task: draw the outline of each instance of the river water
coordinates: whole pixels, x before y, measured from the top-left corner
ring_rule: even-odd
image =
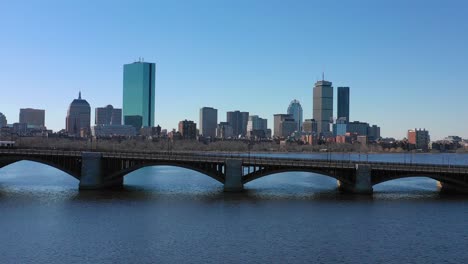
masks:
[[[345,195],[336,191],[336,180],[323,176],[300,172],[276,174],[248,183],[244,193],[224,193],[222,185],[208,177],[190,170],[165,166],[144,168],[126,176],[124,191],[77,191],[78,181],[63,172],[41,164],[22,161],[0,169],[0,263],[468,263],[468,196],[439,194],[435,180],[423,177],[402,179],[376,185],[372,196]],[[468,165],[468,155],[444,154],[432,155],[376,154],[372,155],[322,154],[305,155],[288,153],[287,157],[314,158],[352,159],[375,161],[454,164]]]

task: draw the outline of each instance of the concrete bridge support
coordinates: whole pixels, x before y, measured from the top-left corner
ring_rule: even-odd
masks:
[[[441,192],[444,193],[466,194],[468,194],[468,183],[465,185],[455,185],[450,183],[438,181],[438,186]]]
[[[79,185],[79,189],[82,190],[98,189],[116,187],[123,187],[123,178],[110,182],[105,180],[105,172],[103,172],[101,160],[102,160],[102,154],[93,152],[82,152],[81,176]]]
[[[338,184],[341,191],[345,192],[349,192],[359,194],[372,194],[373,192],[372,184],[371,179],[371,166],[366,164],[356,164],[355,178],[354,182],[350,183],[346,183],[338,180]]]
[[[229,192],[238,192],[243,190],[242,173],[242,160],[234,159],[227,159],[225,162],[225,176],[224,191]]]

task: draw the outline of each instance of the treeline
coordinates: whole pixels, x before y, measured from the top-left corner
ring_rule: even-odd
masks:
[[[159,139],[155,140],[135,139],[106,139],[92,140],[88,139],[52,138],[26,137],[16,138],[16,146],[20,148],[53,149],[61,150],[102,151],[110,152],[137,151],[151,152],[164,151],[202,151],[225,152],[316,152],[324,151],[331,152],[359,152],[363,153],[372,152],[376,153],[381,152],[393,153],[406,152],[401,148],[396,148],[384,149],[379,144],[362,145],[358,143],[352,144],[340,144],[302,145],[295,143],[290,143],[280,144],[276,142],[222,141],[205,143],[194,140],[179,140]]]

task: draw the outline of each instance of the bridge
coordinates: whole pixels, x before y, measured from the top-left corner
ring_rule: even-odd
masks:
[[[372,193],[374,185],[391,180],[409,177],[428,177],[438,181],[441,189],[445,190],[468,193],[468,166],[437,165],[429,164],[412,164],[334,160],[301,159],[232,155],[220,155],[197,153],[172,153],[166,152],[146,153],[85,152],[73,151],[40,150],[18,149],[0,149],[0,168],[19,161],[25,160],[43,163],[63,171],[79,180],[79,189],[94,189],[122,187],[124,176],[143,167],[165,165],[181,167],[196,171],[206,175],[223,184],[225,191],[242,191],[245,184],[260,178],[277,173],[297,171],[314,173],[331,177],[337,180],[339,189],[345,192],[368,194]]]

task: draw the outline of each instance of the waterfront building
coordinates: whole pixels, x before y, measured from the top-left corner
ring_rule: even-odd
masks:
[[[107,137],[105,138],[112,137],[131,137],[136,136],[136,132],[135,127],[134,127],[130,125],[117,125],[99,124],[94,126],[93,126],[91,130],[92,136],[98,138]]]
[[[410,129],[412,130],[408,130],[408,142],[412,147],[417,149],[428,150],[429,147],[430,139],[429,131],[425,129]]]
[[[67,113],[66,122],[66,130],[70,136],[80,136],[83,134],[82,132],[83,130],[85,135],[87,130],[88,134],[90,130],[91,110],[89,103],[85,100],[81,98],[81,93],[80,91],[78,99],[74,99],[70,105]]]
[[[122,123],[122,109],[116,108],[115,109],[112,105],[108,105],[105,107],[99,107],[95,109],[95,124],[98,125],[121,125]]]
[[[136,127],[153,127],[155,119],[154,115],[155,113],[155,77],[156,67],[155,63],[149,63],[140,61],[129,64],[124,64],[123,77],[123,117],[125,125],[131,125],[140,130]]]
[[[303,132],[315,134],[317,134],[317,121],[316,123],[315,119],[306,119],[303,124]]]
[[[179,131],[178,131],[183,139],[196,139],[197,134],[197,130],[196,123],[192,122],[194,121],[186,120],[182,120],[184,121],[180,121],[178,127]]]
[[[348,132],[348,128],[346,120],[346,118],[339,118],[333,126],[333,136],[335,137],[339,136],[343,136]]]
[[[368,130],[369,124],[364,122],[356,121],[352,122],[347,123],[347,132],[354,134],[365,136],[369,135],[368,134]]]
[[[296,126],[296,131],[302,131],[303,121],[303,110],[301,105],[299,101],[297,100],[292,100],[287,110],[287,114],[291,115],[294,119],[297,125]]]
[[[348,122],[350,121],[349,113],[350,109],[350,88],[348,87],[338,87],[337,90],[337,117],[338,119],[343,118]]]
[[[225,139],[232,138],[234,135],[232,126],[227,122],[222,122],[218,124],[216,130],[216,137],[218,138]]]
[[[285,138],[291,135],[296,129],[296,123],[294,119],[291,115],[287,114],[275,114],[274,117],[274,136],[278,138]]]
[[[241,112],[239,110],[227,112],[227,122],[231,125],[233,129],[234,137],[238,138],[241,137],[245,137],[247,133],[247,125],[249,116],[249,112]]]
[[[140,135],[147,137],[157,137],[161,136],[162,130],[160,126],[159,125],[155,127],[144,127],[140,129]]]
[[[249,116],[249,120],[247,124],[247,137],[250,138],[254,138],[258,139],[267,138],[268,131],[267,124],[267,119],[260,118],[258,115],[251,115],[253,116]]]
[[[367,145],[368,139],[368,137],[364,135],[358,135],[356,141],[357,142],[361,144],[362,145]]]
[[[0,111],[0,128],[6,127],[7,125],[7,121],[6,116],[2,113]]]
[[[332,82],[323,80],[315,83],[315,86],[313,90],[313,117],[317,123],[317,133],[320,135],[327,134],[327,132],[330,132],[330,125],[332,121],[333,115],[333,91]]]
[[[200,136],[213,138],[216,137],[217,120],[218,114],[218,110],[211,107],[204,107],[200,109],[200,113],[199,126]]]
[[[367,133],[368,139],[369,141],[373,141],[377,140],[381,137],[380,132],[380,127],[376,125],[373,125],[368,127],[368,131]]]
[[[26,123],[14,123],[12,127],[13,133],[20,136],[26,136],[28,132],[28,124]]]
[[[33,128],[44,128],[45,126],[45,110],[40,109],[24,108],[20,110],[19,119],[19,123],[22,123],[27,124],[28,127]]]

